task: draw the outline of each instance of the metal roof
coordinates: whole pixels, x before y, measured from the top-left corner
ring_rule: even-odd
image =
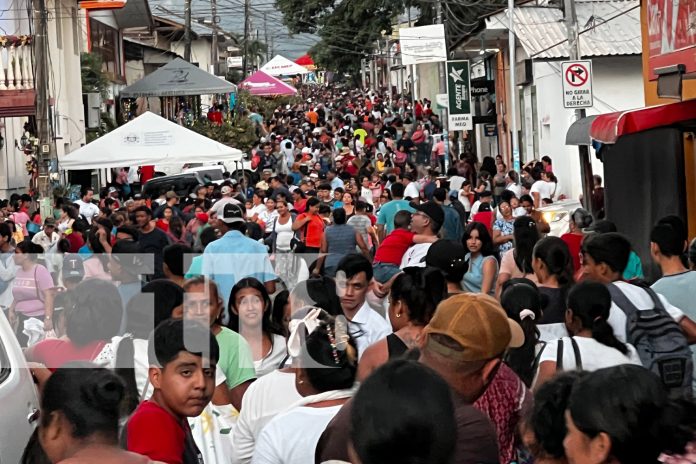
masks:
[[[634,0],[617,0],[613,1],[576,1],[576,10],[581,33],[579,37],[582,57],[622,55],[637,55],[642,52],[639,2]],[[530,6],[520,6],[514,9],[515,31],[520,43],[531,59],[554,59],[568,57],[567,33],[562,10],[557,8]],[[486,18],[486,30],[507,30],[508,14],[504,11]]]

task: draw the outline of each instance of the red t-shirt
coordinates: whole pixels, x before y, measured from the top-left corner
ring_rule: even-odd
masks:
[[[70,340],[62,339],[47,339],[40,342],[28,349],[26,356],[29,361],[41,363],[53,372],[60,367],[69,362],[76,361],[93,361],[103,349],[106,343],[103,341],[95,341],[81,347],[74,345]]]
[[[485,225],[490,235],[492,236],[492,231],[493,211],[485,211],[483,212],[479,212],[475,214],[472,219],[473,222],[477,222],[481,223]]]
[[[144,401],[138,407],[129,420],[127,426],[127,450],[146,456],[154,461],[159,461],[171,464],[184,464],[184,453],[187,452],[187,435],[190,436],[190,429],[187,420],[179,420],[173,416],[156,403],[149,401]]]
[[[164,221],[164,219],[158,219],[156,222],[156,227],[160,229],[165,232],[168,232],[169,230],[169,223]]]
[[[404,229],[394,229],[381,243],[375,252],[374,263],[393,264],[399,266],[406,251],[413,243],[414,233]]]
[[[568,233],[561,236],[561,238],[568,246],[573,263],[574,271],[577,272],[580,268],[580,257],[581,247],[584,236],[575,234]]]
[[[146,182],[154,177],[154,173],[155,171],[154,166],[150,165],[146,166],[141,166],[140,171],[140,181],[143,186]]]

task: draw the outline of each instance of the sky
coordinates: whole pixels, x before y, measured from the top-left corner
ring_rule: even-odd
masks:
[[[286,28],[282,23],[282,14],[276,9],[274,0],[251,0],[251,32],[255,35],[258,29],[258,39],[266,43],[265,37],[267,33],[269,45],[273,44],[271,57],[275,54],[279,54],[291,59],[295,59],[305,54],[318,39],[315,35],[303,34],[291,36]],[[244,0],[217,0],[217,15],[220,21],[220,25],[224,30],[242,36],[244,29]],[[183,23],[184,13],[184,0],[150,0],[150,7],[153,15],[163,15],[163,11],[157,8],[160,5],[173,13],[170,17]],[[192,21],[203,19],[210,21],[212,15],[210,0],[192,0]],[[265,29],[264,26],[264,12],[265,16]]]

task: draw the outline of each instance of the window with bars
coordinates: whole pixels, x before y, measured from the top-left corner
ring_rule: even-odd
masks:
[[[91,49],[92,53],[98,54],[102,59],[102,70],[107,73],[112,80],[117,80],[122,77],[120,61],[120,43],[118,30],[111,27],[90,17],[90,35]]]

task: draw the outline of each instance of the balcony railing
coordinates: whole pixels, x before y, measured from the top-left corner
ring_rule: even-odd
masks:
[[[33,63],[31,44],[31,38],[27,36],[16,37],[6,36],[0,36],[0,43],[7,53],[0,52],[0,91],[5,90],[11,90],[34,89]]]
[[[10,117],[29,116],[35,114],[35,95],[34,66],[32,52],[32,38],[28,36],[0,36],[0,117]]]

